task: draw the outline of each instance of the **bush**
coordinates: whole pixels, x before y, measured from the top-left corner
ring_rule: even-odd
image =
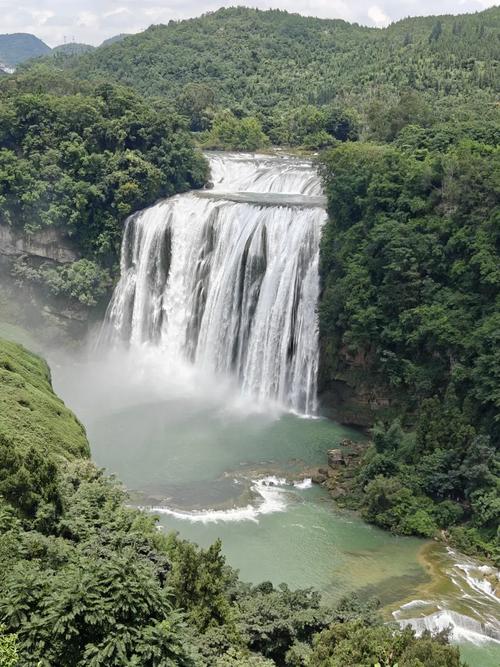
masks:
[[[418,497],[408,488],[403,486],[400,480],[396,477],[386,478],[382,476],[378,476],[366,486],[362,504],[362,515],[369,521],[379,526],[397,533],[430,537],[435,533],[437,527],[432,517],[432,501],[423,497]]]
[[[204,142],[206,148],[226,150],[236,150],[253,151],[266,146],[269,144],[269,140],[263,132],[260,121],[253,117],[248,117],[239,119],[227,110],[218,113],[214,118],[211,129],[208,134]]]
[[[340,624],[338,623],[316,636],[313,645],[313,651],[308,663],[309,667],[345,667],[349,665],[404,665],[404,667],[459,667],[466,667],[460,660],[459,650],[448,645],[446,635],[437,635],[433,637],[426,632],[421,638],[417,638],[413,630],[409,628],[401,629],[388,625],[367,626],[358,620]]]
[[[5,626],[0,625],[0,667],[16,667],[18,664],[17,640],[17,636],[13,634],[5,634]]]
[[[49,266],[42,267],[40,271],[42,280],[52,294],[65,296],[75,300],[86,306],[94,306],[108,295],[112,282],[109,271],[102,268],[94,262],[86,259],[82,259],[67,265],[55,267]]]

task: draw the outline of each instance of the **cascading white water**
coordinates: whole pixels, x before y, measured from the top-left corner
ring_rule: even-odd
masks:
[[[316,385],[318,361],[317,303],[319,286],[318,267],[320,232],[326,217],[319,178],[309,162],[292,158],[211,154],[210,161],[214,185],[213,190],[177,195],[133,216],[127,220],[122,248],[121,277],[108,309],[104,333],[109,341],[124,340],[133,345],[156,345],[173,358],[183,358],[206,370],[237,377],[243,391],[260,400],[275,400],[300,413],[313,414],[316,408]]]
[[[448,577],[453,595],[445,594],[436,599],[416,599],[403,605],[393,613],[393,617],[402,626],[411,626],[419,635],[426,631],[434,633],[450,629],[450,638],[457,642],[469,642],[476,645],[487,644],[492,645],[500,651],[500,622],[499,618],[500,600],[492,583],[500,578],[500,573],[495,568],[481,565],[449,548],[442,557],[445,564],[444,569]]]

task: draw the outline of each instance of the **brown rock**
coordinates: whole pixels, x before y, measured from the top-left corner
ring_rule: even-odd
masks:
[[[328,465],[332,468],[337,468],[342,465],[345,465],[345,461],[344,456],[342,450],[338,449],[332,449],[328,451]]]

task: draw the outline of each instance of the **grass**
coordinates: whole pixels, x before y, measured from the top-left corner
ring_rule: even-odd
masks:
[[[75,416],[55,394],[52,388],[49,368],[43,360],[20,345],[0,338],[0,433],[6,436],[20,452],[26,452],[30,446],[67,460],[90,456],[90,451],[84,427]]]

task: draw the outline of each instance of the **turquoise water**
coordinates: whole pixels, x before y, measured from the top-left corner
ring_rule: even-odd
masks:
[[[415,557],[422,543],[417,539],[399,538],[364,524],[356,516],[336,510],[325,491],[319,488],[297,488],[292,482],[308,464],[324,461],[326,450],[354,433],[327,420],[306,420],[290,415],[270,419],[254,416],[236,421],[218,417],[204,411],[187,411],[185,405],[177,405],[172,419],[172,405],[154,404],[131,409],[102,418],[88,426],[94,457],[98,464],[117,474],[129,487],[144,494],[144,504],[158,506],[176,514],[158,513],[165,530],[174,530],[205,547],[220,537],[229,562],[239,570],[243,579],[255,582],[263,580],[319,589],[331,600],[351,590],[366,589],[387,601],[405,597],[416,583],[425,581],[425,572]],[[274,483],[264,489],[264,498],[252,488],[252,482],[274,475],[280,482],[284,476],[290,483]],[[264,513],[246,517],[265,505]]]
[[[334,601],[350,591],[379,598],[389,619],[393,610],[403,619],[423,617],[444,608],[482,622],[497,616],[498,601],[475,589],[474,577],[460,577],[456,557],[437,544],[430,551],[422,540],[394,536],[363,523],[356,515],[337,509],[326,492],[303,481],[309,467],[326,463],[326,452],[346,438],[360,439],[362,434],[324,419],[305,419],[281,412],[275,405],[270,411],[241,396],[235,386],[191,373],[184,368],[165,368],[156,355],[138,358],[118,357],[102,362],[79,364],[64,359],[52,366],[56,388],[87,426],[94,461],[119,477],[133,493],[134,501],[155,511],[164,530],[177,532],[205,547],[221,537],[228,562],[240,571],[243,580],[285,582],[293,587],[313,587],[322,592],[326,601]],[[461,626],[460,616],[456,629],[471,667],[499,667],[500,645],[492,642],[473,645],[481,639]],[[426,601],[425,609],[415,611],[411,606],[416,599]],[[410,608],[398,611],[403,603],[410,603]],[[432,567],[432,579],[425,566]]]

